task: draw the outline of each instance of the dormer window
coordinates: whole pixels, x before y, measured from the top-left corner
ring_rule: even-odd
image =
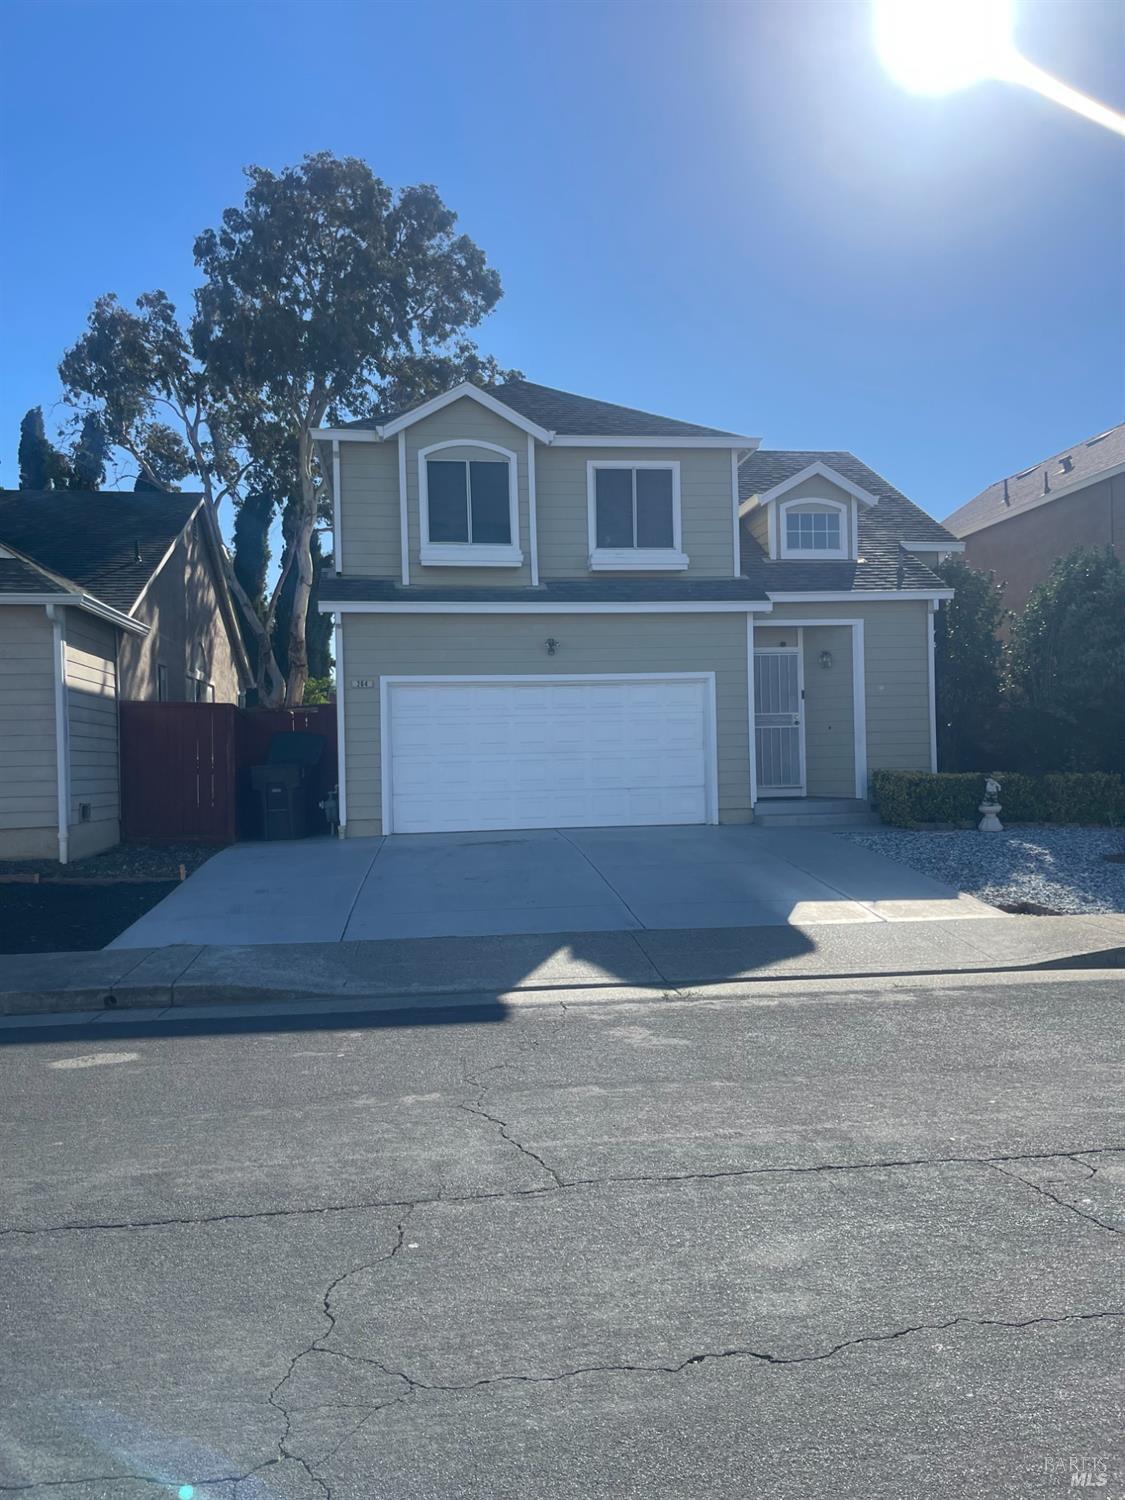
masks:
[[[519,547],[517,454],[493,444],[471,441],[452,441],[429,446],[419,452],[420,560],[426,566],[512,567],[522,565],[523,557]]]
[[[627,571],[666,571],[687,569],[689,560],[681,549],[680,484],[679,464],[671,461],[633,462],[591,462],[587,464],[590,559],[590,570]]]
[[[781,558],[802,558],[826,560],[846,559],[849,555],[847,535],[847,507],[840,502],[824,499],[802,499],[780,502],[781,540]]]

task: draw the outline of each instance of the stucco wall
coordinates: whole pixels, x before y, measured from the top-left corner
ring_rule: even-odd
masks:
[[[196,648],[202,646],[216,702],[238,703],[239,681],[227,627],[219,604],[206,543],[198,519],[180,541],[144,596],[134,616],[151,627],[147,638],[130,635],[122,637],[119,659],[121,698],[152,701],[157,698],[157,664],[167,667],[169,701],[192,701],[188,675]]]
[[[383,675],[602,674],[606,673],[715,671],[716,681],[719,815],[722,822],[745,822],[751,817],[747,689],[746,622],[744,614],[679,614],[667,615],[344,615],[344,638],[348,828],[351,837],[381,833],[380,740],[378,679]],[[543,643],[551,636],[560,642],[557,656],[547,656]],[[352,679],[372,679],[376,686],[353,688]]]
[[[57,856],[57,791],[55,746],[55,707],[51,625],[43,608],[4,605],[0,607],[0,858],[52,858]]]
[[[994,572],[998,581],[1004,584],[1003,603],[1007,609],[1022,610],[1032,589],[1047,577],[1054,562],[1080,545],[1112,546],[1117,556],[1125,561],[1125,475],[1118,475],[1029,510],[1009,515],[994,525],[965,537],[965,560],[975,569]]]

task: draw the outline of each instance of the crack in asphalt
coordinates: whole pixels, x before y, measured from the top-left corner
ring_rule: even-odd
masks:
[[[497,1384],[553,1384],[587,1374],[639,1373],[676,1375],[691,1367],[714,1361],[743,1358],[778,1367],[823,1362],[850,1348],[871,1344],[886,1344],[918,1333],[945,1331],[956,1327],[995,1328],[1016,1330],[1047,1325],[1125,1318],[1125,1309],[1037,1316],[1024,1319],[992,1319],[957,1315],[941,1322],[910,1325],[884,1333],[861,1335],[812,1354],[798,1355],[780,1355],[743,1346],[697,1352],[675,1364],[642,1364],[622,1363],[587,1365],[549,1374],[499,1374],[459,1383],[426,1382],[401,1371],[392,1372],[408,1383],[413,1390],[442,1393],[466,1392]],[[363,1358],[338,1351],[343,1359]]]
[[[995,1160],[988,1164],[996,1171],[1010,1180],[1018,1182],[1077,1216],[1098,1227],[1111,1233],[1116,1234],[1120,1232],[1118,1226],[1107,1222],[1096,1215],[1059,1196],[1048,1188],[1031,1181],[1017,1173],[1008,1171]],[[1086,1167],[1090,1174],[1085,1180],[1090,1181],[1097,1172],[1086,1163],[1079,1160],[1078,1165]]]
[[[478,1089],[476,1101],[459,1103],[458,1108],[473,1116],[487,1121],[498,1127],[501,1137],[523,1155],[536,1163],[551,1179],[556,1188],[567,1186],[557,1172],[537,1153],[516,1139],[510,1132],[511,1128],[509,1123],[485,1110],[483,1103],[488,1091],[487,1083],[477,1078],[467,1077],[466,1081]],[[500,1062],[486,1071],[493,1072],[498,1071],[507,1065]]]
[[[431,1206],[482,1203],[602,1186],[637,1184],[670,1184],[783,1175],[809,1175],[907,1168],[970,1165],[990,1167],[1002,1163],[1059,1159],[1075,1160],[1089,1168],[1083,1157],[1125,1153],[1125,1144],[1067,1150],[1017,1153],[990,1157],[963,1156],[878,1159],[851,1163],[826,1162],[807,1165],[776,1165],[665,1174],[612,1174],[602,1177],[563,1179],[535,1153],[510,1136],[504,1137],[511,1145],[536,1161],[554,1180],[553,1185],[450,1195],[365,1200],[317,1205],[131,1220],[70,1222],[49,1225],[0,1227],[0,1238],[59,1234],[135,1231],[168,1227],[200,1227],[205,1225],[393,1209],[413,1209]],[[460,1105],[466,1112],[500,1125],[504,1123],[471,1107]]]
[[[310,1355],[321,1352],[331,1354],[335,1352],[324,1348],[325,1341],[331,1338],[338,1318],[332,1307],[333,1295],[341,1285],[351,1277],[374,1268],[394,1258],[403,1247],[407,1222],[413,1209],[408,1206],[397,1226],[395,1242],[387,1253],[359,1266],[351,1267],[331,1281],[323,1294],[321,1312],[328,1325],[317,1337],[290,1359],[285,1372],[269,1393],[267,1401],[283,1418],[284,1426],[278,1442],[277,1463],[288,1458],[299,1464],[327,1498],[331,1500],[331,1487],[316,1471],[324,1459],[311,1463],[290,1447],[293,1413],[302,1409],[288,1407],[280,1397],[283,1387],[292,1379],[299,1364]],[[355,1431],[375,1414],[370,1410]],[[409,1390],[398,1401],[411,1394]],[[395,1372],[385,1370],[393,1378]],[[396,1404],[388,1401],[384,1406]]]

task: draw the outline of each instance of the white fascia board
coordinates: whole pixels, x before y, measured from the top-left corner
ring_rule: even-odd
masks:
[[[88,595],[77,593],[53,594],[6,593],[0,595],[0,605],[14,605],[56,606],[77,608],[110,622],[129,633],[146,637],[150,632],[150,627]]]
[[[951,540],[939,541],[901,541],[899,545],[906,551],[915,552],[942,552],[957,553],[964,552],[965,546],[964,542]]]
[[[736,435],[710,436],[612,436],[556,434],[549,440],[554,447],[619,448],[700,449],[745,450],[752,453],[758,446],[761,440]]]
[[[425,614],[585,614],[770,613],[773,603],[761,601],[588,602],[523,602],[371,601],[335,601],[321,599],[318,605],[320,613]]]
[[[903,590],[872,591],[868,590],[836,591],[778,592],[767,590],[772,603],[797,603],[846,602],[857,604],[872,602],[946,600],[954,598],[954,589],[935,590]]]
[[[531,421],[493,396],[467,381],[452,390],[429,400],[376,429],[383,439],[396,435],[400,431],[433,414],[460,399],[467,398],[475,401],[490,411],[544,443],[550,443],[554,436],[552,432]]]
[[[817,461],[758,496],[759,504],[768,504],[780,498],[794,488],[809,479],[820,478],[833,484],[866,505],[873,506],[878,505],[878,498],[823,462]]]
[[[352,441],[377,443],[383,440],[376,428],[358,428],[344,427],[342,428],[317,428],[310,431],[311,440],[318,442],[341,441]]]

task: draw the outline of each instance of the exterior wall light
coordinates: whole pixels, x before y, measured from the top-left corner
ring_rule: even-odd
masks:
[[[831,651],[827,650],[822,650],[819,655],[819,663],[822,669],[831,669],[833,665],[833,657]]]
[[[560,643],[557,639],[552,637],[547,639],[545,642],[546,651],[549,656],[553,656],[557,654]]]

